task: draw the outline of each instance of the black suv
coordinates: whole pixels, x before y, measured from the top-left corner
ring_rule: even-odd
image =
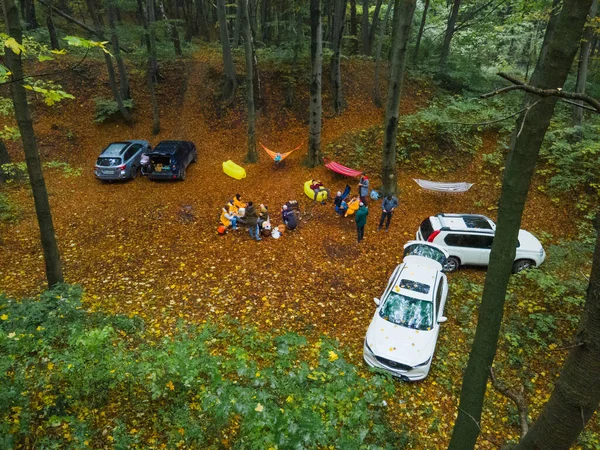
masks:
[[[147,154],[150,160],[149,178],[153,180],[168,179],[174,179],[185,180],[186,176],[186,169],[189,164],[197,161],[197,151],[194,143],[187,141],[161,141],[154,149],[153,151]]]

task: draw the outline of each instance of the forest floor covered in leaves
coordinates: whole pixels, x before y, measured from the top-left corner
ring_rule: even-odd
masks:
[[[239,182],[223,174],[221,164],[229,158],[241,165],[246,153],[246,125],[243,103],[222,112],[212,98],[218,89],[214,74],[220,67],[217,52],[208,51],[163,68],[164,79],[158,93],[161,106],[161,134],[151,136],[151,113],[142,72],[132,71],[136,123],[130,127],[117,123],[93,124],[94,96],[110,94],[105,81],[92,74],[102,66],[90,61],[78,75],[72,74],[60,82],[77,99],[53,108],[37,105],[34,121],[43,160],[61,160],[84,171],[81,176],[65,176],[59,169],[48,169],[46,178],[67,283],[80,283],[85,290],[84,303],[91,308],[142,317],[156,336],[168,335],[180,319],[196,323],[234,318],[270,330],[295,330],[311,338],[324,334],[339,340],[349,360],[361,367],[364,335],[374,311],[373,297],[380,295],[394,267],[401,261],[403,244],[413,238],[422,219],[439,212],[483,213],[495,218],[501,175],[484,168],[482,155],[496,148],[498,136],[487,132],[477,155],[456,172],[439,175],[399,167],[400,204],[388,233],[376,231],[381,202],[371,201],[364,242],[357,244],[353,217],[344,219],[335,215],[332,204],[314,204],[303,194],[303,182],[318,177],[333,193],[349,183],[356,193],[356,180],[337,176],[324,167],[309,170],[302,163],[307,151],[308,126],[295,110],[282,107],[284,93],[277,83],[277,74],[265,74],[265,106],[257,121],[257,139],[272,150],[286,152],[302,144],[278,169],[260,148],[258,164],[244,165],[248,176]],[[396,398],[389,401],[393,423],[404,423],[421,435],[423,448],[440,448],[448,442],[461,384],[461,365],[436,358],[426,381],[410,384],[398,382]],[[189,167],[185,182],[152,182],[144,178],[124,183],[101,183],[94,178],[93,167],[98,154],[109,142],[128,139],[148,139],[154,146],[162,139],[191,139],[198,148],[199,162]],[[10,198],[22,207],[22,219],[13,224],[0,224],[0,291],[18,297],[37,294],[45,288],[44,267],[30,190],[16,186],[7,188]],[[371,103],[372,66],[368,61],[350,60],[344,62],[345,92],[349,108],[339,117],[324,119],[322,140],[324,149],[350,135],[383,123],[383,111]],[[288,200],[299,200],[301,213],[300,227],[276,240],[252,241],[244,229],[220,237],[216,231],[221,208],[237,192],[246,200],[268,205],[274,225],[280,223],[279,207]],[[537,235],[545,231],[558,240],[574,232],[568,213],[533,187],[521,226]],[[453,295],[452,278],[465,275],[474,283],[483,284],[484,270],[467,269],[449,276],[448,321],[442,328],[437,346],[464,363],[470,344],[455,326],[454,315],[461,305],[461,296]],[[493,442],[518,437],[519,428],[501,419],[507,415],[507,399],[492,393],[487,399],[498,406],[488,409],[483,421],[484,438],[479,448],[495,448]],[[435,87],[408,79],[405,85],[400,113],[409,114],[425,106]],[[412,178],[435,178],[439,181],[466,181],[476,184],[463,195],[435,195],[422,191]],[[296,110],[306,110],[308,86],[297,86]],[[336,148],[338,162],[357,168],[356,162],[344,158],[344,149]],[[366,168],[377,187],[377,164]],[[8,148],[15,159],[21,158],[17,144]],[[331,109],[324,98],[325,114]],[[436,432],[428,432],[435,421]]]

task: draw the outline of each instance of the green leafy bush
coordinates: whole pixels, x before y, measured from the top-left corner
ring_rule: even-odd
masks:
[[[15,221],[19,218],[20,214],[20,208],[14,202],[10,200],[6,194],[0,193],[0,222],[11,222]]]
[[[110,99],[98,98],[94,98],[95,106],[95,113],[94,122],[101,123],[109,119],[113,119],[115,115],[119,113],[119,109],[116,101]],[[130,110],[134,108],[133,100],[124,100],[123,102],[126,108]]]
[[[35,441],[39,448],[80,448],[86,445],[96,448],[177,448],[233,447],[238,448],[401,448],[410,444],[408,435],[392,432],[386,419],[384,398],[393,395],[394,388],[388,377],[376,374],[365,377],[344,359],[335,341],[325,339],[309,344],[305,338],[293,333],[276,336],[236,324],[226,328],[209,325],[197,327],[180,324],[178,328],[158,342],[147,338],[142,320],[88,312],[82,308],[80,288],[62,285],[36,299],[17,301],[0,296],[0,447],[10,449]]]

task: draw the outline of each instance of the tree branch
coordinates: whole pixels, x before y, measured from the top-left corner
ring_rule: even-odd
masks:
[[[80,60],[68,68],[55,71],[29,75],[25,77],[18,79],[11,79],[7,81],[0,83],[0,87],[2,85],[18,82],[25,80],[29,78],[38,78],[56,75],[57,74],[68,72],[73,70],[84,62],[88,55],[90,48],[89,46],[86,51],[81,60]]]
[[[102,32],[91,27],[67,14],[53,5],[49,4],[44,0],[38,0],[38,2],[47,7],[50,8],[60,16],[77,25],[87,31],[91,33],[100,39],[104,41],[108,41],[108,39],[104,36]],[[130,53],[130,50],[129,50],[120,46],[119,47],[122,51],[126,53]]]
[[[509,388],[496,378],[492,367],[490,369],[490,375],[493,387],[499,392],[511,400],[517,406],[520,421],[521,431],[521,438],[525,436],[529,430],[528,417],[528,408],[527,403],[523,394],[524,390],[523,385],[521,385],[521,391],[517,392]]]
[[[563,88],[551,89],[543,89],[532,86],[517,78],[505,73],[500,72],[497,75],[513,83],[513,85],[498,89],[489,93],[481,95],[480,98],[485,99],[500,94],[515,90],[521,90],[531,94],[539,96],[544,98],[549,97],[558,97],[562,99],[578,100],[586,103],[592,106],[594,111],[600,113],[600,102],[586,94],[575,93],[561,90]]]
[[[465,14],[466,18],[460,23],[455,26],[453,33],[455,33],[460,30],[470,26],[474,24],[473,20],[478,13],[489,6],[491,4],[496,0],[492,0],[488,2],[477,8],[473,12],[467,11]],[[482,20],[486,18],[504,3],[507,1],[505,0],[501,0],[483,17],[480,19]]]

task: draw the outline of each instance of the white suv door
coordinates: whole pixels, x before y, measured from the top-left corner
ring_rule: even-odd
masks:
[[[460,259],[461,265],[477,265],[482,264],[482,260],[481,249],[475,246],[475,242],[472,238],[472,235],[464,233],[451,231],[444,233],[442,245],[444,245],[449,255],[458,257]],[[488,261],[489,259],[489,251],[488,253]]]

